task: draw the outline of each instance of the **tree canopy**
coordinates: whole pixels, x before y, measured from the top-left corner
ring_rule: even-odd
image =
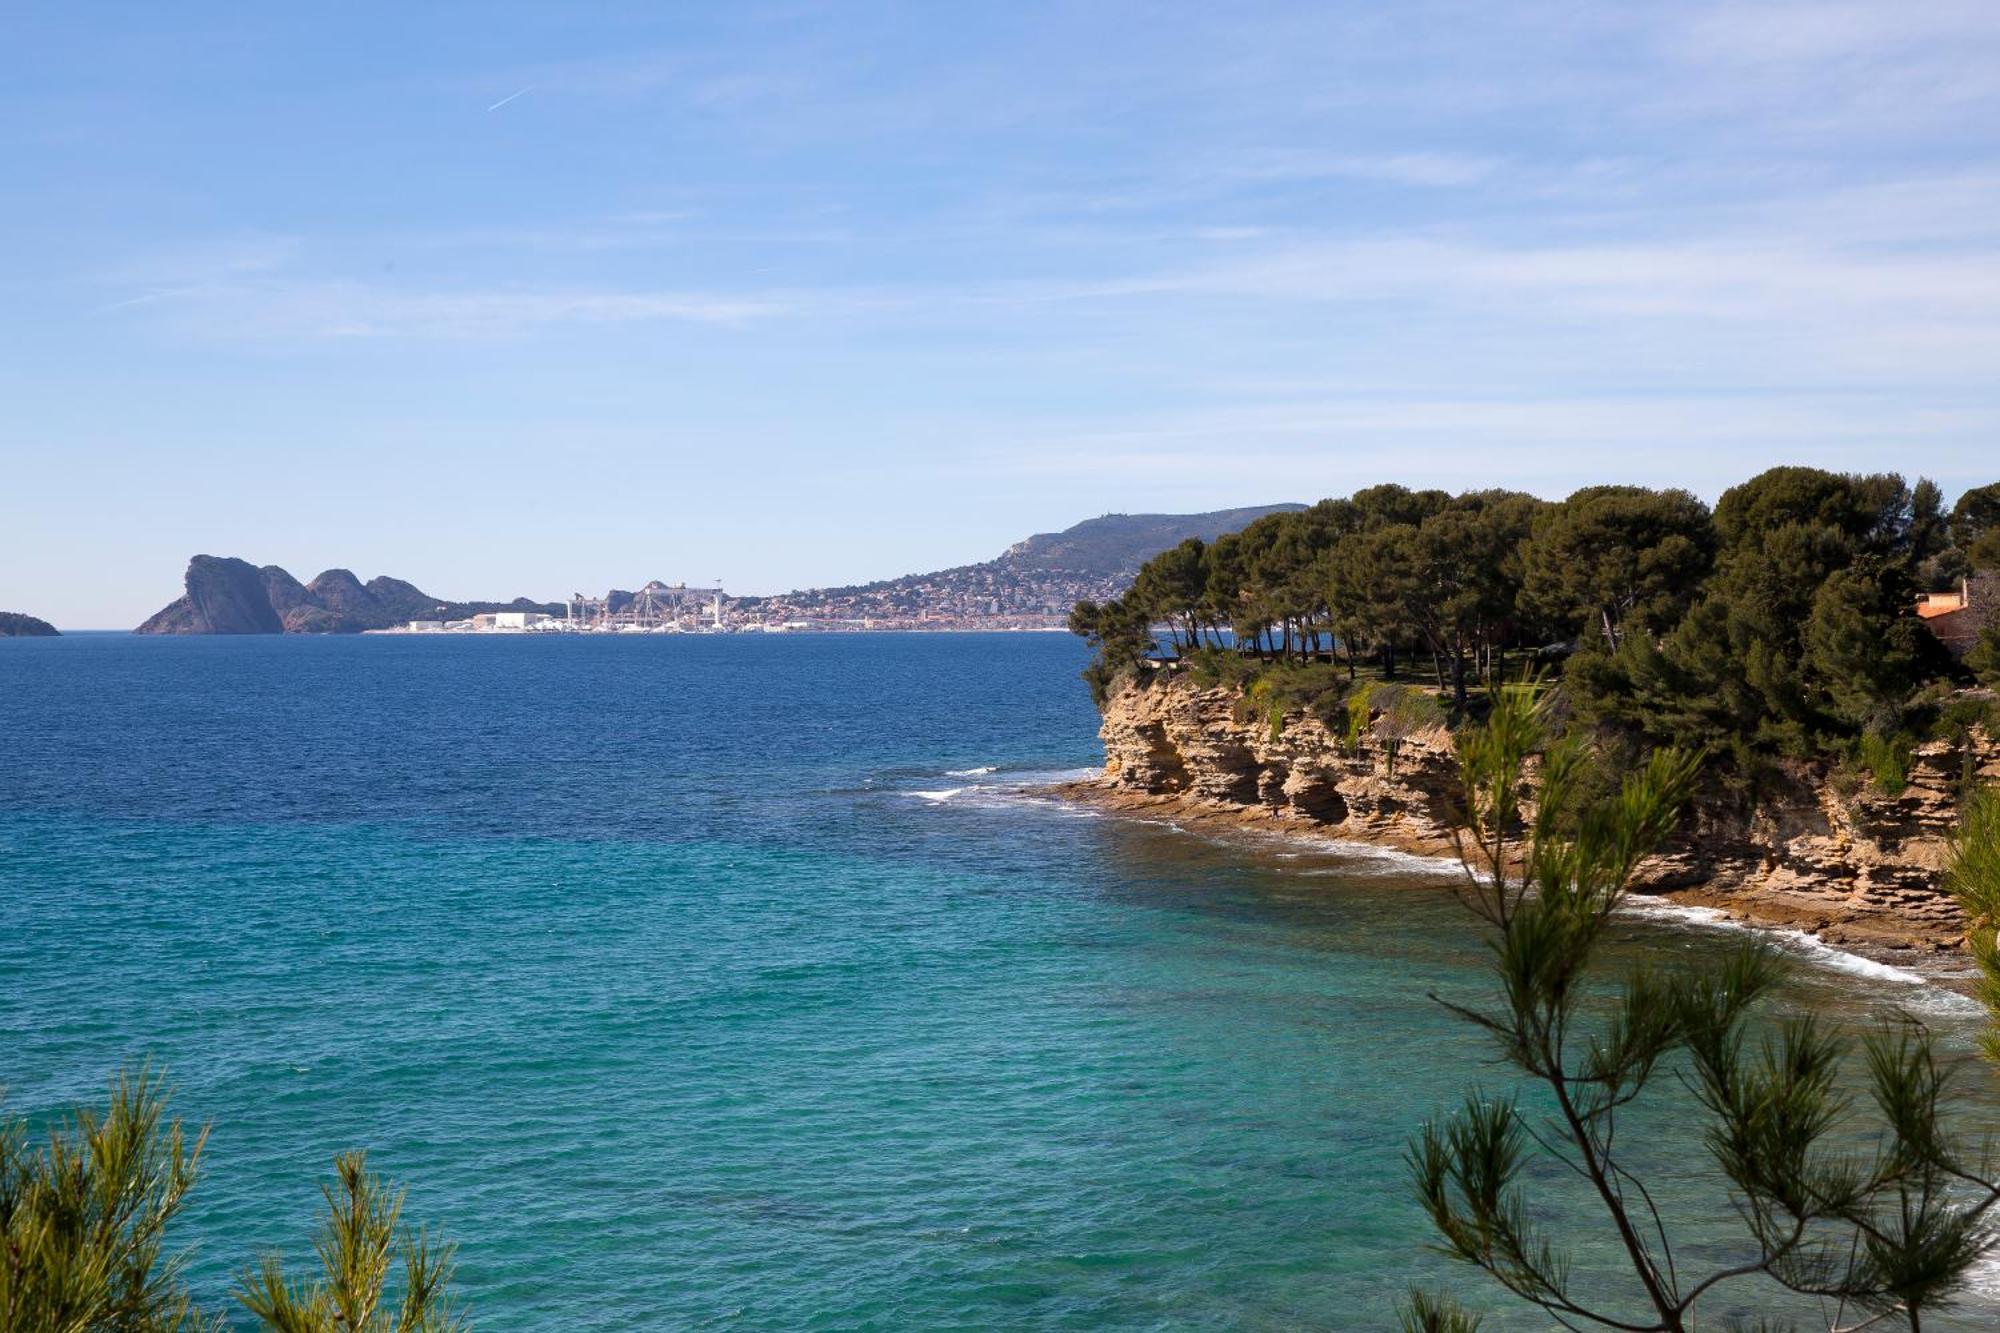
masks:
[[[1564,659],[1566,692],[1583,718],[1646,742],[1707,746],[1737,758],[1836,750],[1869,733],[1893,734],[1934,682],[1971,680],[1915,615],[1917,594],[1955,586],[1963,571],[2000,567],[2000,482],[1964,493],[1950,509],[1936,484],[1892,474],[1842,474],[1809,467],[1776,467],[1724,492],[1712,511],[1690,492],[1619,485],[1587,486],[1557,503],[1502,489],[1451,494],[1382,484],[1296,512],[1269,515],[1212,542],[1187,541],[1148,562],[1123,598],[1079,607],[1072,626],[1099,646],[1096,687],[1156,647],[1174,655],[1230,647],[1268,662],[1319,660],[1393,679],[1416,664],[1463,714],[1475,687],[1491,691],[1530,653],[1543,662]]]

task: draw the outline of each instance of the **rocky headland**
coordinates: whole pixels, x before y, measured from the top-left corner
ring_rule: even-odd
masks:
[[[135,632],[145,634],[225,634],[352,633],[389,628],[419,619],[457,619],[488,611],[515,610],[560,614],[563,607],[519,598],[506,602],[449,602],[434,597],[403,580],[380,575],[364,583],[346,569],[330,569],[304,584],[275,564],[259,567],[237,558],[197,555],[188,563],[184,594],[138,626]]]
[[[1641,889],[1680,903],[1714,908],[1745,922],[1807,930],[1832,945],[1886,961],[1912,962],[1958,949],[1965,919],[1940,884],[1947,841],[1956,819],[1955,787],[1968,775],[2000,780],[2000,739],[1975,726],[1957,741],[1933,740],[1914,747],[1902,788],[1893,795],[1820,764],[1796,763],[1779,768],[1753,799],[1716,791],[1699,801],[1680,838],[1643,867]],[[1108,761],[1101,777],[1057,789],[1064,798],[1118,810],[1156,814],[1197,826],[1253,827],[1448,856],[1456,787],[1452,738],[1440,727],[1389,740],[1364,727],[1352,746],[1318,717],[1303,711],[1247,716],[1239,688],[1202,685],[1180,673],[1160,672],[1120,684],[1105,701],[1101,733]]]
[[[30,615],[14,612],[0,612],[0,637],[57,637],[60,632],[50,623]]]

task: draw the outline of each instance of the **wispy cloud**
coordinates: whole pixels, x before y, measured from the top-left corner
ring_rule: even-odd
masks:
[[[480,340],[517,337],[561,327],[674,323],[741,329],[784,312],[787,304],[778,299],[673,291],[614,291],[570,289],[417,291],[357,282],[307,280],[281,283],[210,282],[165,289],[103,307],[107,310],[150,305],[149,317],[168,319],[180,330],[224,338]]]
[[[1217,482],[1217,453],[1226,454],[1230,474],[1291,478],[1303,495],[1338,494],[1387,478],[1459,488],[1500,483],[1559,497],[1585,477],[1694,487],[1711,495],[1761,467],[1800,460],[1833,467],[1938,466],[2000,431],[2000,407],[1930,408],[1879,395],[1837,394],[1749,397],[1741,395],[1621,396],[1408,397],[1358,394],[1351,397],[1136,416],[1116,424],[1014,434],[959,461],[967,473],[1074,484],[1126,480],[1169,494],[1197,497]],[[1884,439],[1901,441],[1904,459],[1883,457]],[[1946,480],[1967,485],[1975,475],[1965,471]]]

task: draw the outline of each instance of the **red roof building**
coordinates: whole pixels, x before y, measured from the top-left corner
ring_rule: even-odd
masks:
[[[1917,614],[1955,657],[1962,658],[1975,646],[1986,621],[2000,601],[2000,573],[1988,572],[1976,575],[1962,583],[1959,591],[1954,593],[1932,593],[1920,597],[1915,608]]]

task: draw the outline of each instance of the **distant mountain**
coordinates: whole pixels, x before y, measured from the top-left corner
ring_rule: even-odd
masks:
[[[1288,503],[1184,515],[1154,514],[1108,514],[1081,522],[1060,532],[1037,534],[1013,545],[992,563],[1025,572],[1063,573],[1130,582],[1145,561],[1191,537],[1208,542],[1224,534],[1237,531],[1257,519],[1273,513],[1303,511],[1306,504]]]
[[[1077,600],[1103,600],[1123,592],[1146,560],[1192,536],[1208,542],[1268,514],[1304,510],[1305,504],[1289,503],[1192,514],[1108,514],[1082,522],[1060,532],[1033,535],[987,562],[860,585],[797,591],[772,597],[747,599],[734,604],[738,618],[767,623],[864,623],[877,628],[1042,628],[1061,624]]]
[[[1270,513],[1302,510],[1302,504],[1280,504],[1185,515],[1102,515],[1059,532],[1032,535],[988,562],[861,585],[724,601],[733,622],[777,626],[803,622],[841,628],[1043,628],[1061,625],[1075,601],[1117,596],[1147,559],[1191,536],[1209,541]],[[403,580],[379,576],[364,583],[347,569],[329,569],[304,585],[279,565],[257,567],[242,559],[197,554],[185,572],[185,593],[136,628],[144,634],[350,633],[401,626],[412,620],[463,620],[482,612],[516,610],[564,615],[565,605],[519,598],[505,602],[454,602],[438,599]],[[615,590],[601,601],[605,614],[625,612],[641,596],[681,608],[705,605],[722,590],[655,583],[637,593]]]
[[[0,637],[43,637],[56,636],[60,633],[53,625],[34,616],[12,612],[0,612]]]
[[[433,597],[405,581],[380,575],[364,584],[347,569],[330,569],[303,585],[280,566],[257,567],[237,558],[197,555],[190,561],[185,578],[185,594],[137,627],[138,634],[181,634],[351,633],[392,627],[417,619],[461,619],[485,611],[520,610],[559,614],[563,607],[519,598],[509,602],[448,602]]]

